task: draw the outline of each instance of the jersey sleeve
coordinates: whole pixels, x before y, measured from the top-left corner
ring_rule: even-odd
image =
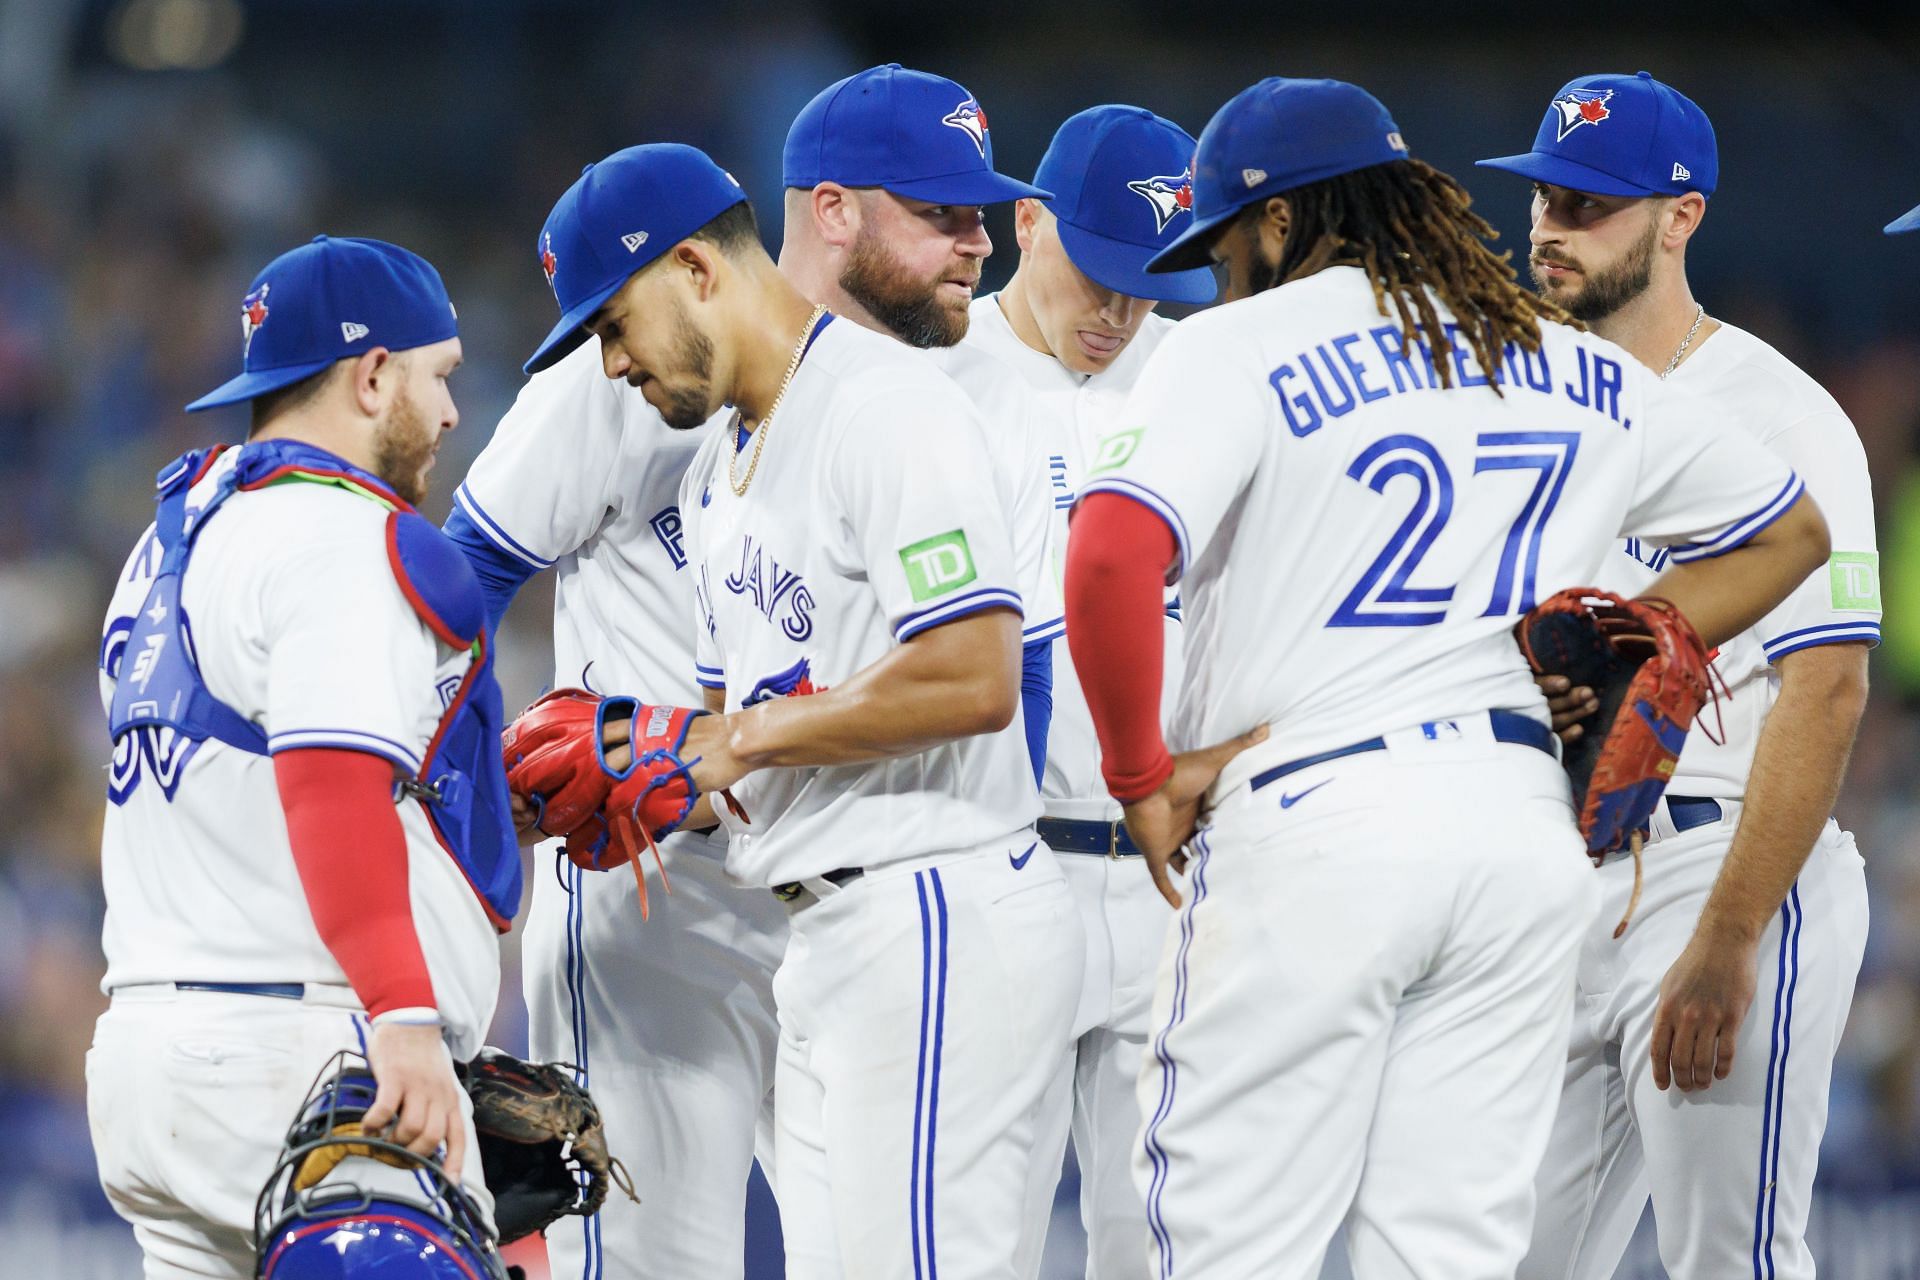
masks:
[[[1227,511],[1252,478],[1259,461],[1271,411],[1272,392],[1265,381],[1259,355],[1218,328],[1189,322],[1178,325],[1152,354],[1113,429],[1102,432],[1076,498],[1105,491],[1129,497],[1152,509],[1172,529],[1179,557],[1168,579],[1176,582],[1208,548]]]
[[[526,383],[454,495],[455,506],[498,550],[537,572],[580,547],[601,527],[618,502],[626,389],[603,376],[596,343],[590,342]]]
[[[926,630],[993,608],[1023,609],[1005,501],[998,490],[984,434],[963,392],[942,375],[937,384],[895,388],[872,397],[848,414],[828,472],[831,491],[896,640],[903,643]]]
[[[1793,467],[1820,506],[1829,528],[1832,550],[1827,565],[1813,574],[1755,628],[1769,662],[1800,649],[1833,643],[1862,642],[1876,646],[1880,640],[1881,610],[1878,557],[1872,492],[1865,453],[1855,429],[1836,407],[1802,419],[1769,439],[1766,446]]]
[[[439,644],[406,600],[390,566],[379,518],[320,523],[297,547],[275,561],[262,583],[262,609],[268,665],[265,723],[270,753],[309,747],[346,748],[382,756],[409,773],[418,773],[437,709],[436,670]]]
[[[1021,436],[1021,457],[1011,498],[1011,528],[1018,583],[1025,611],[1023,643],[1029,646],[1049,643],[1064,634],[1064,606],[1055,566],[1059,553],[1051,458],[1038,415],[1029,401]]]
[[[1786,512],[1804,493],[1804,483],[1787,462],[1726,420],[1724,413],[1703,399],[1677,389],[1648,385],[1638,423],[1632,429],[1640,433],[1635,487],[1620,534],[1670,548],[1672,562],[1683,563],[1724,554],[1742,546]]]

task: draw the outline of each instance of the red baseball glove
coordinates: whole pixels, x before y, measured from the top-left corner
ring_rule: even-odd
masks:
[[[582,690],[557,690],[536,701],[502,736],[510,788],[536,805],[542,832],[566,837],[566,856],[584,869],[601,871],[629,862],[633,868],[644,920],[648,914],[648,892],[637,854],[651,848],[665,887],[671,888],[656,842],[680,827],[699,798],[689,762],[680,756],[690,722],[705,711],[644,704],[627,697],[604,698]],[[630,717],[629,763],[618,770],[609,765],[604,741],[606,720]]]
[[[1709,654],[1693,626],[1664,600],[1630,600],[1595,588],[1575,588],[1558,593],[1523,616],[1515,635],[1535,676],[1560,675],[1593,690],[1600,706],[1584,723],[1584,735],[1563,747],[1562,761],[1570,776],[1580,829],[1594,861],[1631,843],[1635,853],[1637,901],[1639,841],[1672,774],[1690,727],[1711,693]]]
[[[606,700],[590,691],[572,688],[552,690],[532,703],[502,734],[502,752],[510,790],[533,804],[538,829],[549,836],[568,836],[590,821],[603,805],[615,778],[605,769],[599,746]]]

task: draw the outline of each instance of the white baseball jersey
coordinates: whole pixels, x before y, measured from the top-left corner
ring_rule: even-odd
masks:
[[[1354,743],[1388,730],[1496,707],[1546,710],[1509,632],[1513,617],[1562,587],[1588,583],[1619,535],[1673,548],[1675,561],[1730,551],[1788,508],[1804,487],[1784,462],[1733,429],[1713,407],[1668,387],[1611,342],[1548,323],[1537,355],[1514,348],[1503,362],[1504,396],[1496,395],[1451,321],[1431,359],[1450,362],[1455,387],[1441,391],[1422,351],[1401,355],[1399,327],[1380,315],[1363,269],[1340,266],[1188,319],[1159,348],[1129,402],[1123,427],[1105,438],[1086,492],[1119,492],[1145,503],[1165,519],[1176,536],[1187,640],[1185,679],[1172,736],[1175,751],[1211,744],[1268,723],[1273,734],[1264,748],[1238,756],[1219,782],[1222,793],[1268,764]]]
[[[224,502],[198,539],[180,588],[202,677],[211,694],[266,731],[270,751],[318,747],[369,751],[412,775],[469,665],[468,653],[441,645],[409,605],[388,563],[384,507],[331,485],[292,482],[236,493]],[[107,969],[102,988],[178,982],[349,984],[315,927],[294,863],[271,759],[209,739],[195,745],[164,729],[144,728],[123,736],[114,749],[102,851]],[[493,1014],[499,983],[498,945],[482,904],[454,861],[438,844],[416,799],[397,801],[409,853],[413,919],[453,1054],[463,1061],[477,1052]],[[142,607],[162,554],[150,527],[117,579],[99,658],[103,700],[109,707],[135,611]],[[189,496],[189,508],[202,504],[238,456],[237,449],[219,457]]]
[[[1827,391],[1763,340],[1724,323],[1674,373],[1668,382],[1714,404],[1731,421],[1793,467],[1820,505],[1829,527],[1833,550],[1825,569],[1813,575],[1754,628],[1721,645],[1714,662],[1732,695],[1703,710],[1667,789],[1673,794],[1733,799],[1743,796],[1761,728],[1777,694],[1778,682],[1770,663],[1801,648],[1841,641],[1879,642],[1881,612],[1873,499],[1864,450],[1849,419]],[[1609,557],[1599,583],[1627,594],[1643,590],[1669,561],[1667,551],[1628,540],[1623,557]]]
[[[521,953],[532,1053],[578,1065],[612,1131],[626,1133],[640,1204],[618,1197],[597,1215],[547,1233],[552,1275],[620,1280],[655,1274],[741,1275],[746,1181],[754,1158],[755,1128],[771,1090],[776,1032],[769,987],[788,935],[784,909],[769,894],[736,887],[725,876],[726,833],[677,832],[662,843],[671,893],[653,875],[650,918],[642,921],[634,881],[625,869],[596,874],[565,863],[535,875]],[[554,683],[682,705],[701,705],[693,670],[692,582],[681,531],[679,485],[705,434],[671,429],[638,390],[604,376],[598,341],[590,341],[526,383],[455,495],[459,509],[491,543],[532,570],[554,567]]]
[[[990,358],[1013,370],[1031,390],[1045,435],[1056,525],[1052,576],[1057,585],[1063,580],[1069,518],[1076,488],[1085,478],[1087,461],[1100,437],[1120,423],[1126,398],[1151,356],[1174,326],[1174,321],[1149,313],[1137,333],[1107,369],[1091,375],[1078,374],[1052,356],[1032,349],[1016,335],[993,294],[973,302],[968,337],[956,349],[948,371],[966,388],[973,370]],[[1100,770],[1098,737],[1066,643],[1054,648],[1052,716],[1042,794],[1047,815],[1080,820],[1118,820],[1121,807],[1108,795]],[[1163,711],[1170,715],[1181,669],[1182,639],[1176,606],[1170,601],[1164,653]]]
[[[671,429],[640,393],[603,375],[598,342],[591,340],[527,383],[455,494],[455,503],[491,540],[534,570],[556,568],[554,663],[557,684],[588,687],[603,694],[634,694],[654,702],[699,706],[701,698],[686,659],[691,648],[685,551],[678,500],[680,481],[706,433]]]
[[[991,463],[985,433],[964,393],[918,352],[849,322],[833,321],[822,329],[789,386],[747,494],[736,498],[727,475],[734,432],[710,430],[680,492],[689,558],[696,572],[697,679],[724,692],[727,709],[833,687],[927,629],[985,610],[1022,607],[1009,530],[1014,502],[1009,475]],[[863,765],[760,770],[731,789],[752,822],[728,815],[730,875],[743,883],[769,885],[990,842],[1033,822],[1040,809],[1018,715],[1006,731],[954,741],[915,755]]]
[[[1064,612],[1058,568],[1064,557],[1064,525],[1057,517],[1057,483],[1051,433],[1029,385],[1006,363],[974,342],[970,329],[969,338],[955,347],[931,349],[925,354],[963,389],[974,405],[977,418],[987,433],[990,461],[1003,488],[1012,494],[1012,537],[1017,577],[1026,617],[1023,644],[1051,641],[1064,635]]]

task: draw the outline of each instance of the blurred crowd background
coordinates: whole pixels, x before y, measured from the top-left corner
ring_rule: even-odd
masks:
[[[951,5],[706,3],[688,8],[607,0],[0,0],[0,1129],[13,1175],[0,1183],[0,1276],[137,1276],[131,1238],[97,1190],[85,1122],[82,1064],[100,996],[98,836],[108,750],[94,676],[100,621],[112,578],[147,519],[154,471],[186,447],[245,434],[241,411],[189,419],[179,408],[237,367],[239,300],[260,264],[319,231],[394,239],[438,264],[459,309],[468,359],[454,383],[463,423],[441,455],[428,514],[443,517],[448,496],[520,384],[519,364],[551,322],[552,303],[532,247],[546,209],[584,163],[635,141],[698,143],[740,177],[777,242],[780,144],[794,112],[823,85],[873,62],[897,60],[961,79],[989,111],[1000,166],[1027,176],[1060,119],[1102,100],[1144,104],[1198,132],[1220,101],[1264,74],[1332,75],[1366,84],[1389,104],[1415,152],[1458,175],[1523,258],[1528,192],[1520,180],[1470,167],[1473,158],[1525,149],[1552,92],[1574,74],[1647,68],[1697,99],[1717,125],[1723,179],[1691,256],[1694,289],[1711,313],[1759,333],[1820,378],[1853,416],[1872,464],[1886,584],[1886,644],[1874,657],[1874,697],[1838,814],[1867,855],[1875,914],[1834,1092],[1813,1241],[1830,1277],[1920,1277],[1920,827],[1914,771],[1920,719],[1920,237],[1884,240],[1879,226],[1920,198],[1920,16],[1765,0],[1674,9],[1639,0],[1589,7],[1375,0],[1365,12],[1213,0]],[[546,683],[549,589],[524,592],[502,645],[509,703],[524,702]],[[1004,280],[1015,254],[1005,210],[994,210],[988,285]],[[1049,1274],[1078,1275],[1070,1202],[1064,1200]],[[496,1041],[524,1045],[516,969],[511,966]],[[758,1232],[753,1274],[777,1275],[777,1256]],[[1644,1246],[1622,1274],[1659,1274]]]

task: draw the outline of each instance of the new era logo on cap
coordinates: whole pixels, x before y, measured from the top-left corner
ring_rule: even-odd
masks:
[[[646,243],[649,237],[647,232],[639,231],[621,235],[621,241],[629,253],[633,253]]]
[[[1673,181],[1677,182],[1691,178],[1691,172],[1682,164],[1676,162],[1673,166],[1671,177]]]
[[[988,125],[984,112],[973,99],[967,99],[944,117],[941,123],[965,132],[971,139],[984,158]]]
[[[365,338],[370,332],[368,326],[354,322],[341,322],[341,328],[343,340],[350,343]]]
[[[1584,125],[1597,125],[1613,114],[1606,104],[1614,95],[1614,90],[1569,90],[1552,100],[1551,107],[1559,116],[1558,139],[1563,140],[1574,130]]]
[[[1267,180],[1268,176],[1267,172],[1262,169],[1249,167],[1241,169],[1241,177],[1246,187],[1250,189],[1258,186]]]

